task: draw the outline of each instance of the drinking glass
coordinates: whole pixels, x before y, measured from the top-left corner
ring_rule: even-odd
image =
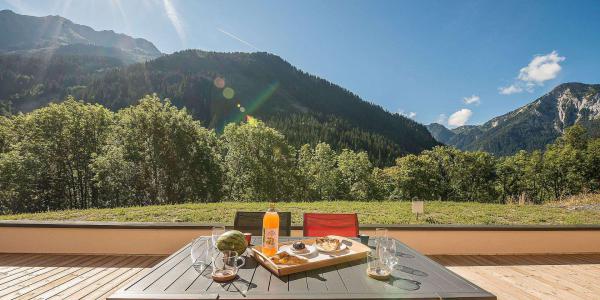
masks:
[[[193,240],[190,249],[190,255],[192,262],[192,267],[201,273],[211,264],[213,253],[214,255],[214,249],[210,239],[207,237],[201,237]]]
[[[388,238],[388,230],[385,228],[376,228],[375,230],[376,232],[375,237],[378,241],[381,240],[387,240]]]
[[[395,265],[399,264],[399,258],[396,254],[397,246],[396,247],[396,242],[392,239],[387,239],[381,243],[381,257],[384,263],[391,269],[393,269]]]
[[[240,267],[242,267],[245,263],[244,257],[239,256],[236,251],[229,250],[225,250],[218,255],[213,256],[212,261],[212,275],[214,279],[214,277],[227,278],[234,277],[237,273]]]
[[[391,274],[391,269],[383,260],[378,254],[377,251],[371,251],[367,257],[367,275],[372,278],[380,280],[384,280],[388,278]]]
[[[388,239],[388,230],[385,228],[376,228],[375,233],[376,249],[376,253],[378,257],[383,257],[384,253],[381,251],[383,251],[385,246],[384,243],[387,243]]]
[[[225,226],[214,226],[211,231],[212,243],[213,248],[216,248],[216,243],[218,238],[224,233],[225,233]]]

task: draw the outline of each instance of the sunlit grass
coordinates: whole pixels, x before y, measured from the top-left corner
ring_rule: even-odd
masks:
[[[425,203],[425,214],[416,219],[411,212],[411,202],[383,201],[332,201],[281,203],[276,204],[278,210],[292,212],[293,224],[302,224],[302,213],[307,212],[358,212],[360,224],[480,224],[493,225],[526,224],[600,224],[600,194],[586,197],[586,206],[574,209],[573,206],[552,203],[541,205],[490,204],[442,201],[429,201]],[[235,211],[265,211],[269,204],[262,202],[222,202],[202,204],[200,203],[103,209],[69,210],[30,214],[6,215],[0,216],[0,220],[62,220],[85,221],[146,222],[183,222],[232,224]]]

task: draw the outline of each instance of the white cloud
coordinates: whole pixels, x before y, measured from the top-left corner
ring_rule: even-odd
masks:
[[[448,125],[451,126],[456,127],[465,125],[468,121],[472,115],[472,111],[469,109],[464,108],[450,115],[448,119]]]
[[[515,82],[508,86],[498,88],[500,94],[508,95],[525,91],[532,92],[536,86],[541,86],[545,82],[556,78],[562,69],[560,63],[566,59],[564,56],[559,56],[558,51],[552,51],[551,53],[544,55],[536,55],[527,66],[520,69],[519,74]]]
[[[505,87],[500,87],[499,90],[500,94],[507,95],[513,94],[515,93],[519,93],[523,91],[523,88],[515,84],[510,85]]]
[[[444,114],[440,114],[436,120],[436,123],[443,124],[445,125],[447,123],[448,117]]]
[[[476,95],[472,95],[472,96],[463,98],[463,102],[466,104],[472,104],[479,105],[480,103],[480,97]]]
[[[163,0],[163,5],[166,13],[172,25],[177,33],[179,38],[182,43],[185,43],[186,37],[185,31],[184,30],[182,21],[180,19],[176,9],[171,0]]]
[[[412,119],[414,119],[417,115],[417,113],[415,112],[411,112],[405,113],[405,111],[401,109],[399,109],[398,112],[399,114],[409,118]]]
[[[546,81],[556,78],[558,74],[561,70],[561,67],[559,63],[565,60],[565,57],[561,57],[555,50],[550,53],[542,56],[536,55],[529,64],[525,67],[521,69],[519,74],[518,79],[525,82],[532,82],[541,85]]]

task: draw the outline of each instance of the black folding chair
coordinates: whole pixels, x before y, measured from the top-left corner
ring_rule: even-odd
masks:
[[[265,212],[249,212],[237,211],[235,216],[234,223],[234,229],[246,233],[244,232],[250,233],[254,236],[262,236],[262,225],[263,219]],[[282,236],[291,236],[291,212],[278,212],[280,220],[279,235]]]

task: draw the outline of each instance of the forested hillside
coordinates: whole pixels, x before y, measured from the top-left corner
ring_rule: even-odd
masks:
[[[376,105],[364,101],[349,91],[327,81],[299,70],[277,56],[265,53],[220,53],[195,50],[187,50],[146,62],[125,66],[117,59],[98,56],[55,55],[49,58],[37,57],[7,56],[0,57],[0,85],[5,87],[0,92],[0,102],[4,103],[5,109],[13,112],[30,110],[44,105],[52,100],[63,99],[70,95],[98,103],[115,110],[131,105],[138,99],[149,93],[157,93],[160,97],[169,98],[176,107],[186,107],[190,113],[204,125],[221,132],[227,123],[242,120],[247,115],[255,116],[286,135],[294,146],[310,143],[327,142],[336,150],[346,148],[367,152],[376,165],[391,165],[398,156],[428,149],[438,144],[424,126],[398,114],[393,114]]]
[[[566,83],[558,86],[548,93],[528,104],[518,109],[498,117],[494,118],[480,126],[467,125],[452,129],[440,128],[440,124],[431,124],[427,127],[437,140],[446,144],[451,145],[463,150],[481,150],[500,155],[510,155],[522,150],[530,151],[543,149],[563,134],[565,129],[576,124],[580,124],[587,129],[592,137],[600,137],[600,84]]]

